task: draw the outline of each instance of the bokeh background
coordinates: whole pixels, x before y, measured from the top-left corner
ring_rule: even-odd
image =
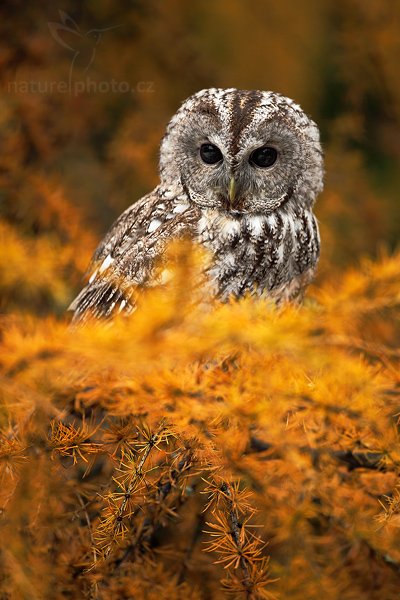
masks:
[[[158,144],[169,119],[185,98],[201,88],[213,86],[274,90],[297,100],[320,126],[326,158],[326,185],[316,207],[322,234],[322,257],[317,282],[328,276],[339,277],[343,268],[383,252],[393,252],[398,242],[400,227],[399,189],[400,185],[400,2],[385,0],[305,0],[301,2],[268,0],[199,2],[144,0],[99,0],[26,3],[22,0],[3,0],[0,9],[0,160],[1,244],[0,277],[3,290],[0,309],[62,313],[80,286],[88,260],[101,236],[123,209],[158,184]]]

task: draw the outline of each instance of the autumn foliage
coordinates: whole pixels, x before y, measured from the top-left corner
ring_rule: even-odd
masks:
[[[15,91],[10,81],[68,79],[71,59],[50,35],[46,23],[60,18],[47,2],[13,12],[12,2],[4,2],[1,39],[0,168],[1,202],[0,315],[0,599],[188,599],[393,600],[399,598],[400,572],[400,454],[399,423],[400,255],[396,247],[398,220],[400,90],[395,57],[400,45],[397,5],[379,1],[341,0],[337,2],[305,0],[300,14],[291,3],[255,2],[251,10],[237,0],[212,4],[172,0],[167,3],[139,2],[129,10],[121,3],[99,2],[96,10],[79,15],[73,1],[66,8],[80,24],[122,25],[100,43],[89,77],[153,82],[155,92],[81,96]],[[141,292],[137,312],[110,322],[71,327],[66,308],[78,290],[95,244],[114,216],[156,182],[156,150],[165,122],[185,96],[212,84],[277,90],[296,98],[321,126],[327,162],[326,190],[315,210],[321,223],[323,252],[319,273],[302,306],[280,306],[250,297],[222,305],[211,300],[199,282],[202,258],[197,248],[174,244],[169,250],[174,269],[169,285]],[[277,59],[261,66],[254,59],[254,45],[266,40]],[[77,63],[73,78],[83,79],[83,66]],[[185,79],[181,64],[191,64]]]
[[[304,307],[279,308],[250,298],[222,306],[200,303],[200,290],[187,288],[197,269],[195,253],[189,256],[185,247],[175,279],[169,287],[145,293],[137,313],[109,324],[92,323],[82,328],[70,328],[66,322],[18,315],[3,317],[2,358],[2,435],[1,439],[3,572],[2,587],[12,597],[138,597],[217,598],[230,591],[237,597],[273,598],[278,591],[286,598],[318,598],[322,592],[333,599],[339,589],[342,598],[397,596],[399,554],[397,536],[400,504],[397,475],[400,464],[398,422],[398,353],[391,344],[389,323],[398,319],[400,257],[385,257],[347,274],[339,285],[314,288]]]

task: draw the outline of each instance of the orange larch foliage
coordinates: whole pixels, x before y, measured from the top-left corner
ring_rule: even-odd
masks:
[[[398,600],[400,579],[399,518],[400,513],[399,362],[400,253],[396,251],[399,230],[400,80],[398,73],[400,4],[378,0],[305,0],[301,3],[227,0],[216,3],[148,0],[83,3],[67,0],[63,8],[84,33],[97,27],[106,29],[89,70],[78,59],[71,74],[71,53],[50,34],[48,23],[61,20],[58,8],[48,1],[26,4],[3,0],[0,9],[0,383],[0,596],[2,600],[80,599],[219,600],[224,598],[302,600]],[[326,188],[316,207],[322,234],[322,255],[318,278],[301,307],[275,305],[250,298],[220,306],[208,300],[198,285],[199,258],[196,249],[177,246],[175,275],[167,287],[143,292],[135,315],[73,329],[64,311],[78,289],[97,239],[118,213],[156,184],[157,147],[166,123],[184,97],[212,85],[274,90],[295,98],[320,126],[327,161]],[[88,82],[98,91],[61,93],[58,84]],[[129,92],[99,92],[100,83],[128,84]]]
[[[8,597],[156,597],[224,598],[227,593],[239,598],[337,598],[396,598],[398,589],[400,556],[397,543],[398,475],[400,464],[398,421],[398,354],[388,328],[381,324],[398,318],[400,262],[398,255],[367,263],[344,276],[340,284],[315,287],[303,307],[275,307],[263,300],[248,299],[224,305],[207,304],[197,284],[198,255],[183,248],[186,260],[178,261],[176,276],[169,286],[145,292],[136,314],[107,323],[91,323],[80,329],[50,318],[40,320],[23,314],[3,317],[1,352],[2,386],[1,438],[3,571],[1,588]]]

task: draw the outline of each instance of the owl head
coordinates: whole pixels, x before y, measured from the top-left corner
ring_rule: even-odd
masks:
[[[200,91],[186,100],[171,120],[161,145],[160,158],[160,172],[162,186],[170,186],[180,183],[192,203],[202,208],[210,208],[235,214],[267,214],[288,203],[295,203],[311,207],[323,184],[323,159],[317,126],[293,100],[272,92],[211,88]]]

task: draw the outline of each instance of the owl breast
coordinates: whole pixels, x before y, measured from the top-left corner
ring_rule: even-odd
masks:
[[[229,216],[213,210],[204,210],[198,224],[198,240],[214,254],[212,264],[207,273],[214,284],[216,294],[224,300],[231,296],[240,297],[247,293],[260,296],[265,295],[279,300],[296,298],[312,278],[318,261],[320,244],[317,222],[311,210],[296,208],[288,208],[268,215]]]

